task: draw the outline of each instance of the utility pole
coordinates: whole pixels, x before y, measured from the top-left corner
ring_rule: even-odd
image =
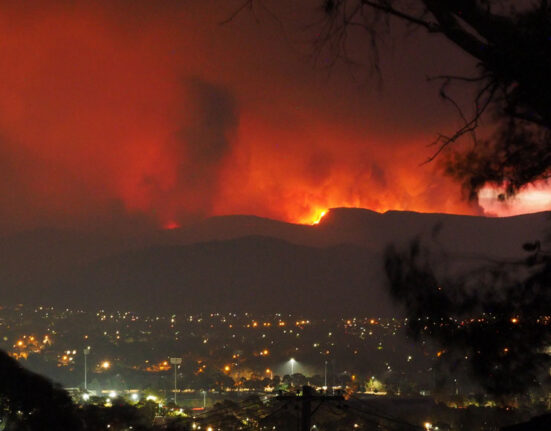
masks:
[[[174,369],[174,402],[176,406],[177,404],[177,370],[178,366],[182,363],[182,358],[175,357],[171,357],[169,362],[173,365]]]
[[[301,412],[300,431],[310,431],[311,427],[311,418],[319,406],[324,402],[344,401],[344,398],[340,395],[334,395],[330,396],[322,394],[318,395],[310,386],[303,386],[301,396],[291,395],[284,395],[280,392],[276,399],[282,401],[301,403]],[[312,402],[318,402],[318,404],[312,412]]]

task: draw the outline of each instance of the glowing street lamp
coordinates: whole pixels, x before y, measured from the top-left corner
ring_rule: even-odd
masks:
[[[292,358],[290,359],[291,371],[291,377],[294,373],[294,366],[296,361],[294,361],[296,360]]]

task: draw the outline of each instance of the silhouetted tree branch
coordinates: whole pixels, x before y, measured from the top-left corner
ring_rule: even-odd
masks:
[[[551,42],[551,8],[546,0],[515,9],[515,2],[500,0],[327,0],[323,3],[326,16],[324,29],[318,41],[318,49],[335,49],[343,51],[350,27],[360,27],[366,30],[366,52],[377,70],[378,42],[389,32],[389,19],[397,19],[415,28],[442,35],[477,61],[477,75],[470,77],[448,75],[439,77],[443,82],[439,94],[457,108],[465,125],[451,135],[439,135],[434,144],[438,148],[428,161],[432,161],[446,148],[467,134],[473,137],[473,149],[465,152],[455,152],[447,161],[447,173],[460,180],[471,198],[475,198],[480,188],[487,184],[506,187],[506,195],[514,194],[521,188],[534,181],[547,179],[551,167],[549,158],[551,119]],[[470,116],[449,97],[447,90],[451,83],[478,86]],[[482,141],[477,140],[475,133],[486,113],[493,113],[492,120],[498,124],[498,130],[492,138]],[[510,153],[515,153],[520,140],[532,139],[525,143],[529,149],[522,160],[515,158],[516,166],[512,162]],[[467,170],[463,166],[475,158],[478,162]]]
[[[511,196],[527,185],[540,180],[547,180],[551,173],[551,23],[551,9],[547,1],[531,2],[515,9],[515,2],[502,0],[324,0],[327,23],[321,37],[322,47],[333,47],[345,43],[348,29],[358,26],[366,30],[366,48],[372,61],[378,61],[378,41],[389,32],[389,19],[397,19],[413,27],[444,36],[477,62],[475,76],[441,75],[440,96],[455,107],[464,125],[450,135],[440,134],[433,144],[436,149],[429,163],[447,149],[445,161],[446,173],[460,181],[470,199],[476,199],[480,190],[488,184],[505,188],[501,200]],[[392,294],[405,308],[409,318],[409,328],[413,336],[432,340],[442,346],[443,360],[457,369],[462,363],[486,391],[497,397],[524,393],[528,388],[539,385],[548,372],[551,356],[544,351],[551,343],[549,308],[551,301],[551,258],[536,247],[526,247],[532,252],[526,260],[518,263],[493,265],[461,276],[437,276],[429,254],[415,242],[405,253],[389,249],[385,258],[386,270]],[[470,86],[476,89],[469,114],[450,96],[447,90],[451,84]],[[491,121],[496,131],[489,139],[479,140],[475,134],[483,119]],[[452,149],[452,145],[466,136],[472,136],[472,147],[466,150]]]
[[[460,181],[471,199],[475,199],[482,188],[489,184],[505,188],[503,199],[535,181],[548,179],[551,174],[551,9],[547,0],[520,3],[512,0],[320,0],[324,19],[315,47],[316,52],[327,50],[334,52],[334,62],[346,56],[350,29],[365,30],[365,52],[374,70],[378,71],[380,40],[389,34],[391,20],[397,20],[412,28],[442,36],[476,61],[475,73],[470,76],[446,75],[435,78],[441,80],[440,96],[454,106],[463,124],[455,133],[439,135],[433,144],[436,149],[429,162],[446,150],[446,173]],[[472,376],[492,394],[501,395],[520,393],[537,384],[549,365],[549,356],[542,350],[551,343],[548,305],[551,299],[551,258],[536,247],[526,260],[515,264],[501,264],[459,277],[439,280],[427,255],[416,242],[406,253],[390,249],[386,255],[386,270],[391,290],[395,298],[404,305],[409,316],[411,334],[419,338],[428,337],[444,347],[445,357],[465,361]],[[471,108],[467,110],[454,101],[448,91],[451,84],[467,86],[475,90]],[[483,119],[492,123],[493,137],[483,140],[477,139],[476,132]],[[465,136],[472,136],[472,148],[465,150],[451,147]]]
[[[440,345],[443,353],[441,360],[454,364],[455,369],[464,364],[472,376],[489,393],[499,398],[514,394],[525,394],[528,388],[539,385],[547,376],[551,358],[544,350],[551,344],[549,308],[551,301],[551,257],[540,250],[539,243],[525,245],[525,249],[531,252],[526,259],[515,263],[493,265],[463,275],[446,278],[435,275],[431,254],[420,246],[419,242],[414,242],[408,250],[400,252],[391,247],[386,253],[385,266],[392,294],[398,301],[404,305],[408,315],[410,333],[417,340],[434,340]]]

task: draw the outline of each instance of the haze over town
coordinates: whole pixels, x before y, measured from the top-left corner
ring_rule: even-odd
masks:
[[[473,0],[321,0],[105,1],[64,0],[0,3],[0,384],[0,430],[296,430],[546,430],[551,422],[551,341],[549,228],[551,204],[549,141],[551,126],[551,7],[547,1]]]

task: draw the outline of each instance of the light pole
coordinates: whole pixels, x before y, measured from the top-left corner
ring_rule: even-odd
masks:
[[[328,362],[329,361],[325,360],[324,367],[324,385],[325,391],[327,388],[327,368]]]
[[[206,407],[206,392],[207,391],[203,390],[203,409],[207,408]]]
[[[294,374],[294,368],[295,360],[296,359],[292,358],[290,360],[291,369],[291,373],[290,378],[291,386],[294,386],[293,376]]]
[[[87,347],[83,349],[84,359],[84,390],[87,391],[87,357],[90,353],[90,346]]]
[[[174,369],[174,402],[176,406],[177,404],[177,370],[178,366],[182,363],[182,358],[175,357],[171,357],[169,362],[173,365]]]

